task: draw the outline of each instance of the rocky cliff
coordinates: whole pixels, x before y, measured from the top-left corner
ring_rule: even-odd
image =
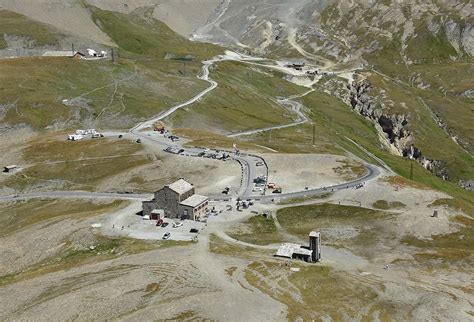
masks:
[[[392,152],[401,156],[415,160],[428,170],[445,180],[449,180],[449,174],[444,161],[440,160],[435,160],[423,155],[422,151],[416,146],[413,134],[409,129],[409,120],[407,115],[397,114],[399,115],[389,114],[378,108],[377,108],[371,95],[372,85],[368,79],[356,80],[349,84],[348,89],[348,94],[345,100],[356,112],[372,121],[381,135],[382,143],[389,148]]]

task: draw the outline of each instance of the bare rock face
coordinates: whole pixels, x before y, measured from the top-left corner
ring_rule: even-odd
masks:
[[[474,56],[474,26],[472,23],[468,23],[464,28],[461,35],[461,44],[465,51],[471,55],[472,56]]]
[[[421,150],[414,145],[414,136],[408,128],[409,121],[406,115],[399,114],[397,115],[384,113],[383,110],[376,108],[371,96],[370,92],[372,88],[372,84],[366,79],[359,81],[355,81],[349,85],[349,99],[347,99],[354,111],[367,118],[373,122],[378,130],[382,132],[380,137],[386,140],[382,143],[390,148],[391,151],[401,156],[415,160],[428,170],[445,180],[449,180],[449,175],[447,171],[445,162],[441,160],[435,160],[425,157]]]

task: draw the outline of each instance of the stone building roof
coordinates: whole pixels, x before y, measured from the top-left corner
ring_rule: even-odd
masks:
[[[181,195],[187,192],[192,189],[193,189],[193,185],[183,179],[180,179],[169,185],[168,186],[170,189]]]
[[[188,206],[193,207],[193,208],[198,206],[204,202],[208,200],[208,197],[196,194],[192,196],[181,202],[180,204],[184,206]]]
[[[312,251],[301,247],[301,246],[297,244],[287,243],[283,243],[279,248],[275,255],[279,257],[293,258],[293,254],[294,254],[310,256],[312,255]]]

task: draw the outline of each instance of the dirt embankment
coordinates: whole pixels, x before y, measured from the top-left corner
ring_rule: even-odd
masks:
[[[52,25],[62,32],[81,38],[89,39],[94,42],[110,46],[114,45],[113,41],[94,24],[88,11],[81,5],[79,1],[73,0],[42,0],[28,1],[6,0],[0,0],[0,9],[10,10],[21,14],[33,19],[47,24]]]

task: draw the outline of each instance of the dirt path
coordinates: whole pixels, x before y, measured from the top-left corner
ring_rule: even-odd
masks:
[[[288,124],[270,127],[242,132],[237,133],[228,135],[227,137],[236,137],[256,134],[261,133],[268,131],[287,128],[307,123],[310,119],[301,111],[306,107],[293,99],[304,97],[315,90],[313,89],[306,92],[302,94],[283,99],[277,99],[277,102],[281,105],[285,107],[289,107],[288,111],[289,110],[296,115],[296,121],[292,123]]]

